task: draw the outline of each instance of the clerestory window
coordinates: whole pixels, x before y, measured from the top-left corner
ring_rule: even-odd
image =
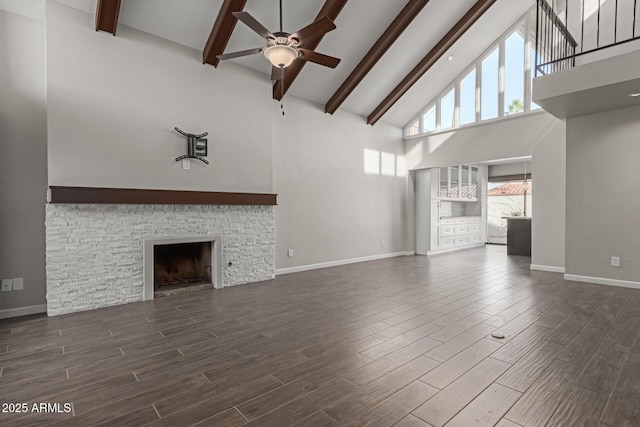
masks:
[[[536,19],[534,7],[488,48],[483,54],[452,82],[415,117],[404,127],[404,136],[408,137],[448,130],[478,122],[506,117],[534,110],[540,108],[531,100],[531,89],[536,57],[535,27]]]

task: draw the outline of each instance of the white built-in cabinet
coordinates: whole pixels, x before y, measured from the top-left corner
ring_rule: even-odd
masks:
[[[426,255],[461,248],[484,245],[486,241],[486,200],[487,167],[475,165],[455,165],[453,166],[420,170],[414,172],[414,181],[416,216],[416,253]]]
[[[442,200],[478,201],[478,182],[480,175],[479,166],[463,165],[437,168],[439,179],[438,191],[435,198]]]

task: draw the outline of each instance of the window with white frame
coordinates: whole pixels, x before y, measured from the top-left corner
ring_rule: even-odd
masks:
[[[459,86],[460,97],[459,116],[459,124],[462,125],[475,122],[476,120],[476,70],[475,67],[470,71],[469,71],[465,77],[461,79]]]
[[[431,132],[436,130],[436,105],[432,105],[429,109],[426,110],[422,117],[422,132],[425,133]]]
[[[455,98],[455,87],[450,90],[443,96],[440,99],[440,129],[447,129],[455,126],[455,109],[456,105]]]
[[[533,70],[537,56],[535,46],[535,7],[497,40],[472,64],[421,112],[405,126],[405,137],[414,136],[443,130],[448,130],[480,121],[496,119],[541,108],[531,101],[531,93]]]
[[[503,114],[507,115],[519,113],[524,111],[525,83],[524,75],[525,77],[525,42],[526,38],[525,25],[524,21],[505,39],[504,50],[505,57],[504,62],[504,105]]]
[[[481,65],[482,74],[480,91],[481,95],[481,119],[484,120],[496,118],[499,114],[500,80],[500,72],[499,74],[500,62],[499,47],[497,47],[482,60]]]
[[[535,32],[536,24],[536,13],[529,13],[528,18],[528,24],[527,26],[529,30],[529,55],[530,53],[529,62],[529,88],[533,87],[532,86],[532,81],[534,77],[535,72],[534,71],[536,62],[536,58],[540,59],[539,63],[545,62],[541,56],[536,52],[536,30]],[[541,108],[537,104],[530,100],[530,109],[533,110]]]
[[[418,135],[420,132],[420,121],[416,119],[413,123],[406,127],[405,132],[405,136],[411,136]]]

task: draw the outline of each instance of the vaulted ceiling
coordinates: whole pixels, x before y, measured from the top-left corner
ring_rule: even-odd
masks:
[[[287,93],[321,104],[328,112],[343,109],[360,115],[371,124],[381,120],[403,127],[408,121],[486,49],[499,36],[534,4],[534,0],[314,0],[283,0],[283,17],[284,31],[292,33],[314,21],[321,10],[330,10],[337,28],[317,41],[317,51],[343,60],[335,70],[307,62],[294,79],[288,73],[285,77]],[[218,15],[239,5],[267,28],[275,32],[279,26],[278,0],[55,0],[95,15],[97,4],[120,3],[118,25],[126,25],[203,52],[210,37],[217,37],[218,49],[226,40],[211,32]],[[240,22],[233,25],[233,19],[224,23],[234,28],[224,48],[224,53],[264,47],[264,39]],[[264,74],[266,82],[270,79],[271,65],[261,54],[230,60]],[[389,29],[394,20],[401,24],[409,24],[404,31]],[[359,66],[368,53],[375,55]],[[358,66],[356,77],[345,83]],[[225,61],[220,61],[217,67],[225,67]],[[342,86],[343,94],[335,94]],[[228,36],[228,29],[224,29],[223,36]],[[278,86],[273,94],[281,93]]]

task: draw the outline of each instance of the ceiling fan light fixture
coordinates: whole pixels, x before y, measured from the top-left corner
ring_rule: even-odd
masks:
[[[292,47],[285,45],[276,45],[268,47],[264,51],[264,56],[270,61],[272,65],[276,67],[285,68],[289,66],[299,55],[299,51]]]

